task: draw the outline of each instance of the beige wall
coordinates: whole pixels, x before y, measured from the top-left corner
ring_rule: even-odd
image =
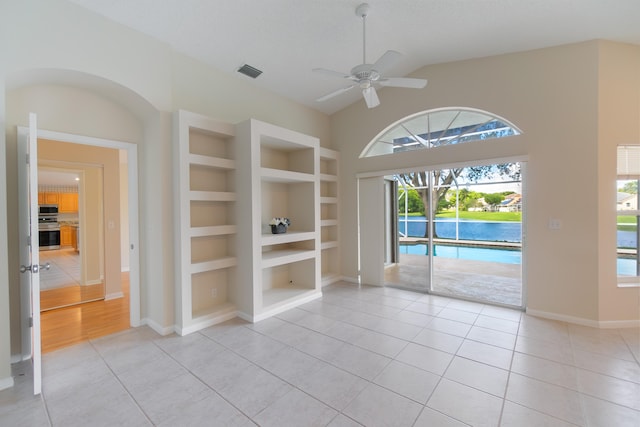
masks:
[[[26,125],[28,111],[37,112],[40,129],[128,142],[138,145],[139,223],[140,242],[141,314],[143,321],[162,331],[171,331],[174,301],[173,217],[171,113],[179,109],[185,109],[233,123],[255,118],[319,137],[323,146],[330,146],[329,116],[257,88],[243,76],[233,77],[176,53],[169,46],[91,13],[80,7],[62,0],[25,0],[18,2],[3,2],[0,6],[0,103],[0,166],[6,162],[6,175],[0,176],[0,221],[7,214],[6,226],[0,227],[0,241],[7,242],[0,255],[18,244],[13,229],[17,228],[16,145],[16,125]],[[11,301],[8,309],[0,302],[0,325],[11,324],[11,328],[0,327],[0,381],[10,376],[8,349],[15,355],[20,354],[19,305],[15,298],[18,291],[16,259],[0,257],[0,301]],[[5,187],[8,192],[6,202],[3,197]]]
[[[615,267],[615,242],[611,244],[616,226],[608,223],[607,231],[599,231],[600,225],[610,220],[615,203],[603,204],[601,200],[615,200],[615,165],[611,163],[612,148],[606,148],[609,159],[604,165],[598,155],[609,142],[598,117],[617,117],[617,110],[622,107],[625,120],[615,119],[615,131],[638,143],[638,91],[640,86],[637,68],[628,69],[640,59],[640,47],[600,42],[588,42],[579,44],[425,67],[412,75],[430,79],[427,88],[419,91],[386,88],[380,91],[381,106],[370,111],[361,103],[357,103],[332,116],[332,141],[341,152],[342,236],[343,274],[354,279],[357,273],[356,177],[358,173],[468,164],[477,159],[486,162],[500,158],[527,160],[525,183],[526,199],[525,249],[524,254],[527,309],[531,312],[561,319],[590,323],[639,320],[638,289],[620,289],[616,286]],[[521,136],[480,143],[458,145],[429,151],[398,154],[390,158],[358,159],[358,155],[371,139],[391,123],[416,112],[451,106],[471,107],[491,112],[510,120],[524,132]],[[618,91],[606,90],[610,99],[605,102],[598,87],[615,79]],[[549,230],[549,218],[561,219],[563,225],[560,230]],[[608,252],[601,248],[607,234]]]

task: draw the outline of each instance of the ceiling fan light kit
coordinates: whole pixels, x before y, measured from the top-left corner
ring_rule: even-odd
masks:
[[[349,80],[353,82],[351,85],[339,89],[321,97],[315,101],[321,102],[345,93],[353,88],[358,87],[362,90],[363,97],[368,108],[374,108],[380,104],[375,85],[390,87],[397,87],[418,89],[426,86],[428,80],[422,79],[410,78],[384,77],[384,73],[399,60],[402,55],[398,52],[392,50],[388,50],[373,64],[366,63],[366,18],[371,7],[366,3],[363,3],[355,8],[356,15],[362,19],[363,25],[363,63],[352,68],[349,74],[321,68],[317,68],[313,69],[314,72],[330,76]]]

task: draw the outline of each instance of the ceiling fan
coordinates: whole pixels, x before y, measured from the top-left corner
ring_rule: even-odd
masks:
[[[362,88],[362,93],[365,101],[368,108],[374,108],[380,104],[378,96],[376,92],[375,85],[392,87],[413,88],[424,88],[428,80],[413,78],[385,77],[382,74],[399,60],[402,55],[398,51],[389,50],[382,55],[373,65],[366,62],[366,20],[370,7],[366,2],[357,6],[355,11],[356,15],[362,18],[363,26],[363,63],[352,68],[349,74],[322,68],[316,68],[312,70],[314,72],[340,78],[347,79],[354,82],[350,85],[332,92],[317,99],[318,103],[342,94],[356,87]]]

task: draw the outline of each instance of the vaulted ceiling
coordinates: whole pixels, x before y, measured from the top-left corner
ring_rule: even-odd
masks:
[[[362,21],[354,11],[362,1],[349,0],[68,0],[164,42],[176,50],[265,89],[326,113],[331,114],[361,99],[360,91],[355,90],[321,103],[315,99],[349,84],[340,78],[319,75],[310,70],[320,67],[347,73],[363,59]],[[640,45],[640,0],[367,0],[371,7],[367,20],[366,59],[371,64],[387,50],[395,50],[403,54],[401,60],[387,72],[387,76],[402,77],[426,65],[540,48],[595,39],[604,39]],[[237,72],[237,68],[246,63],[264,72],[255,81]],[[415,90],[388,88],[384,90]]]

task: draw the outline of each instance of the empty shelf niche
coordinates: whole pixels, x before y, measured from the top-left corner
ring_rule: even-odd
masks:
[[[315,175],[314,148],[307,146],[262,135],[261,139],[260,152],[261,167],[264,169],[271,169],[274,174],[278,171],[282,172],[284,177],[288,175],[294,177],[299,174]]]
[[[235,268],[222,269],[193,274],[191,275],[192,285],[191,298],[192,318],[196,319],[214,315],[226,310],[235,310],[234,306],[229,300],[230,296],[229,294],[228,283],[235,283]]]
[[[204,157],[233,160],[234,152],[231,144],[232,138],[229,134],[222,134],[193,127],[189,127],[189,144],[190,162],[194,163],[196,159]],[[210,160],[204,159],[205,162]]]
[[[325,221],[326,220],[337,220],[338,214],[338,208],[337,204],[333,203],[321,203],[321,220]]]
[[[263,269],[262,278],[262,284],[263,308],[268,309],[269,307],[279,303],[283,303],[290,299],[298,297],[302,294],[316,289],[315,282],[316,259],[305,260]]]
[[[236,265],[236,259],[235,236],[230,234],[226,235],[214,235],[191,237],[191,257],[192,271],[202,271],[226,268]]]
[[[233,224],[234,218],[234,203],[215,201],[208,201],[196,200],[190,202],[190,227],[197,228],[206,227],[211,230],[212,235],[221,227]]]
[[[332,279],[335,275],[336,276],[339,269],[336,267],[340,265],[339,261],[339,250],[337,246],[327,249],[323,249],[321,253],[321,259],[322,267],[321,265],[322,278],[323,282],[328,279]]]

